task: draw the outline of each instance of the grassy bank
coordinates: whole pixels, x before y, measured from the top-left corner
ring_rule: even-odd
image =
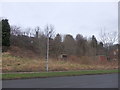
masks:
[[[99,74],[115,73],[118,73],[118,70],[83,70],[81,71],[74,71],[60,72],[48,72],[34,73],[10,73],[2,74],[2,78],[3,80],[8,79],[18,79],[33,78],[41,78],[50,77],[65,76],[71,76],[84,75]]]
[[[109,70],[118,69],[118,62],[116,61],[105,62],[104,60],[104,62],[100,62],[96,56],[96,58],[84,56],[82,57],[71,57],[67,60],[63,60],[49,59],[49,71],[68,71],[85,70]],[[4,73],[13,72],[45,72],[46,70],[46,62],[44,58],[29,58],[16,56],[12,55],[9,53],[3,53],[2,58],[2,70]]]

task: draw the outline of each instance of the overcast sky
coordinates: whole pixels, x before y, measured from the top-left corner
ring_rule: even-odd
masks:
[[[2,14],[0,17],[3,17],[8,18],[11,25],[16,25],[27,28],[28,27],[35,28],[33,27],[39,26],[43,29],[46,24],[50,24],[54,25],[56,34],[57,33],[64,34],[71,34],[75,37],[76,34],[81,34],[84,36],[90,37],[90,36],[94,35],[98,38],[99,37],[98,33],[99,34],[101,29],[105,29],[107,31],[117,31],[118,25],[118,3],[116,2],[79,2],[75,3],[71,2],[56,2],[58,3],[52,2],[46,2],[44,3],[40,2],[32,3],[28,2],[18,3],[12,2],[8,2],[6,3],[2,3]]]

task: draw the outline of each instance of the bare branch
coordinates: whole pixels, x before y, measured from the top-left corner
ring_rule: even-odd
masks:
[[[46,25],[45,32],[45,36],[49,36],[49,38],[52,38],[54,34],[54,26],[53,25],[47,26],[49,25]]]
[[[103,43],[103,44],[108,46],[112,45],[118,40],[118,36],[117,32],[114,31],[110,32],[106,32],[101,30],[100,37],[100,38]]]

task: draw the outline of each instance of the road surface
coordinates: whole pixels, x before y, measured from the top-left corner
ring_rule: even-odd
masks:
[[[100,75],[87,75],[77,76],[63,77],[59,77],[43,78],[29,79],[13,80],[3,80],[3,88],[118,88],[118,74],[104,74]]]

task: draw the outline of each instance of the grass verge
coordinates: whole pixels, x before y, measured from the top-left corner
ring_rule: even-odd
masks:
[[[74,71],[60,72],[47,72],[33,73],[6,73],[2,74],[2,78],[3,80],[10,79],[20,79],[35,78],[41,78],[50,77],[65,76],[71,76],[86,75],[101,74],[116,73],[118,73],[118,70],[84,70],[86,71],[82,70],[84,71]]]

